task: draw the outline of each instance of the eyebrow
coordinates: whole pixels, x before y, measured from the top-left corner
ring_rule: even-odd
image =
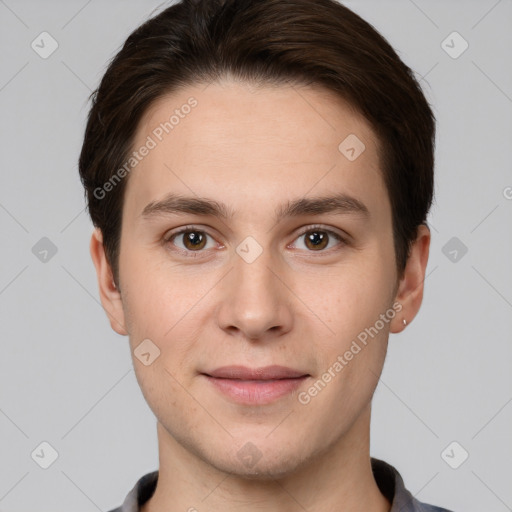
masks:
[[[287,217],[297,217],[307,215],[318,215],[332,213],[345,215],[350,214],[362,217],[367,220],[371,217],[367,206],[359,200],[344,193],[334,194],[334,195],[314,197],[304,197],[290,201],[278,207],[274,213],[276,223]],[[192,214],[215,217],[225,220],[232,218],[236,213],[226,205],[213,199],[187,196],[171,193],[161,200],[153,201],[146,205],[141,214],[143,219],[179,214]]]

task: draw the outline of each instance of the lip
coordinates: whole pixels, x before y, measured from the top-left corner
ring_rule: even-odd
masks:
[[[252,380],[267,380],[288,379],[301,377],[307,375],[307,373],[287,367],[275,365],[257,368],[250,368],[243,366],[238,365],[234,366],[224,366],[208,372],[204,372],[206,375],[217,378],[229,379]]]
[[[250,368],[242,366],[225,366],[202,374],[214,388],[238,403],[250,405],[261,405],[271,403],[293,392],[308,378],[309,374],[287,367],[274,365],[260,368]]]

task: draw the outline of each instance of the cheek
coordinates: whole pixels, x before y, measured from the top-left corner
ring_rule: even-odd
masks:
[[[332,364],[338,355],[342,355],[348,350],[354,340],[367,341],[368,345],[356,358],[370,364],[373,358],[380,359],[383,345],[386,341],[389,330],[389,322],[396,312],[391,310],[394,272],[389,272],[392,259],[382,251],[368,251],[365,255],[361,253],[358,261],[353,264],[340,267],[335,273],[331,273],[325,283],[325,293],[309,294],[311,308],[324,322],[329,328],[321,326],[325,334],[321,339],[321,350],[328,359],[322,362],[327,365]],[[381,315],[386,315],[386,321],[382,322]],[[375,348],[370,348],[371,343]]]
[[[170,370],[181,368],[193,347],[195,341],[198,337],[198,330],[204,323],[204,316],[209,314],[208,303],[208,292],[219,278],[213,275],[209,276],[203,273],[193,276],[171,265],[161,258],[148,258],[141,250],[138,255],[135,250],[125,256],[122,276],[123,292],[123,302],[126,322],[129,327],[130,341],[132,353],[143,340],[150,339],[160,350],[159,360]]]
[[[182,282],[183,278],[179,274],[171,269],[165,269],[165,262],[151,256],[151,252],[135,245],[126,243],[126,247],[122,255],[120,265],[120,275],[125,295],[126,310],[131,317],[133,326],[141,332],[149,331],[160,335],[172,326],[173,315],[178,315],[183,302],[187,300],[187,289]]]
[[[376,375],[380,375],[385,358],[390,323],[395,313],[388,301],[387,286],[386,280],[381,281],[374,276],[370,279],[361,279],[345,280],[342,291],[333,296],[331,302],[333,310],[328,313],[334,320],[328,324],[335,333],[318,340],[317,356],[320,362],[317,379],[326,382],[325,390],[321,391],[323,398],[316,403],[320,408],[322,404],[331,404],[333,408],[333,422],[341,421],[344,411],[359,411],[360,405],[370,400],[378,380]],[[320,390],[324,388],[319,384]]]

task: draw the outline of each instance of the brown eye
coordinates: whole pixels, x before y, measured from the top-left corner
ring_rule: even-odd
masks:
[[[323,252],[327,253],[334,246],[338,246],[343,247],[346,243],[345,239],[334,231],[320,227],[311,227],[307,230],[302,232],[296,240],[303,239],[303,247],[298,246],[294,248],[304,249],[308,252]]]
[[[325,231],[316,230],[312,231],[308,231],[305,235],[305,244],[309,249],[316,250],[320,250],[324,249],[327,245],[329,240],[329,235]]]
[[[208,238],[212,237],[203,231],[198,229],[186,228],[169,236],[165,239],[165,243],[173,245],[182,252],[188,253],[195,252],[195,253],[204,252],[203,249],[207,246]]]
[[[182,233],[183,239],[182,239],[185,247],[190,250],[199,250],[205,247],[206,242],[206,238],[202,232],[196,231],[187,231]]]

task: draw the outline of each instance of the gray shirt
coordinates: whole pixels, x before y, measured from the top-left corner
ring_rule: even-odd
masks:
[[[374,477],[381,492],[392,504],[390,512],[450,512],[449,510],[423,503],[414,498],[404,485],[403,479],[395,468],[382,460],[371,458],[372,469]],[[150,499],[155,490],[158,477],[158,471],[154,471],[143,476],[139,479],[124,501],[122,506],[110,511],[111,512],[140,512],[140,506]]]

